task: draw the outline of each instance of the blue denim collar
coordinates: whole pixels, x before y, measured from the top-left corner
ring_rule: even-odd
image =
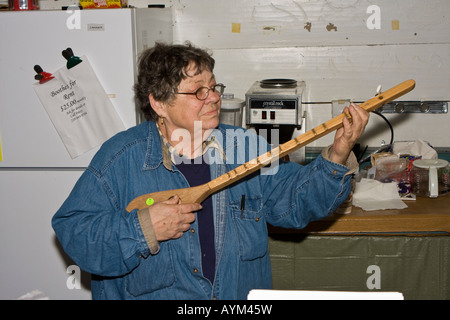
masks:
[[[159,134],[155,122],[151,121],[147,121],[148,125],[147,148],[145,157],[144,161],[143,170],[150,170],[155,169],[160,166],[163,162],[163,157],[160,138],[159,139]]]

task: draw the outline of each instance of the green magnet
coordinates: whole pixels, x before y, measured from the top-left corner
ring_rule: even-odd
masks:
[[[153,205],[154,203],[154,199],[153,198],[149,198],[146,200],[146,204],[149,206]]]

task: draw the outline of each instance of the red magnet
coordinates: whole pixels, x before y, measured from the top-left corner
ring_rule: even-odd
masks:
[[[44,72],[42,68],[38,65],[35,65],[34,68],[37,74],[34,78],[37,80],[39,80],[39,83],[42,84],[54,78],[52,74],[50,73]]]

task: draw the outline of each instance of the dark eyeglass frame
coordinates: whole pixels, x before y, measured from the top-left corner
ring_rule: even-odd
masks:
[[[220,83],[210,87],[201,87],[199,88],[194,92],[187,93],[183,92],[178,92],[175,94],[194,95],[195,95],[198,100],[203,101],[207,99],[209,95],[209,92],[212,90],[220,96],[222,96],[226,87],[224,84]],[[206,92],[204,93],[205,97],[203,98],[199,97],[199,95],[202,91],[203,89],[203,92],[206,88]],[[218,89],[219,87],[219,91]]]

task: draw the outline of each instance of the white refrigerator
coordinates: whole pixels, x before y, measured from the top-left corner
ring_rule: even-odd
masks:
[[[98,147],[72,159],[34,90],[32,85],[36,83],[34,65],[39,64],[44,71],[51,73],[64,66],[66,61],[61,52],[70,46],[76,56],[86,56],[105,91],[127,129],[140,121],[134,102],[133,86],[135,81],[137,58],[142,50],[153,45],[155,41],[172,42],[173,33],[171,8],[128,8],[122,9],[10,12],[0,12],[0,142],[2,159],[0,163],[0,299],[16,299],[31,292],[42,292],[37,296],[52,299],[90,299],[90,275],[78,271],[76,265],[65,255],[58,242],[51,227],[51,218],[68,195],[76,181],[90,162]]]

